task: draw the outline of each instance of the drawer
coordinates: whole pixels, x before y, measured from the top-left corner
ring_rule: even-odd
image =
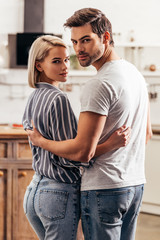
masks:
[[[32,154],[28,141],[19,141],[18,143],[17,141],[17,146],[16,151],[17,149],[16,154],[16,158],[19,159],[30,159],[32,158]]]
[[[12,158],[13,156],[13,146],[12,142],[3,140],[0,140],[0,159],[5,159]]]
[[[32,153],[29,145],[28,140],[0,140],[0,160],[27,160],[27,159],[31,160],[32,158]]]

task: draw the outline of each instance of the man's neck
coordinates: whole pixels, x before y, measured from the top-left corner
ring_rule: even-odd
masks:
[[[119,60],[120,58],[117,54],[114,49],[114,47],[110,46],[109,47],[105,49],[103,56],[98,60],[92,64],[96,69],[97,71],[107,62],[115,60]]]

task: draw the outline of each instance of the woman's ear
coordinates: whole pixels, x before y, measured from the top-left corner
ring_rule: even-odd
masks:
[[[107,30],[104,34],[104,43],[106,43],[110,41],[110,34]]]
[[[40,62],[36,61],[35,64],[36,69],[40,72],[44,71],[43,70]]]

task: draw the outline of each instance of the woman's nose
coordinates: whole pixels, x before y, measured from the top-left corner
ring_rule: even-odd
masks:
[[[69,62],[63,62],[62,68],[64,69],[68,69],[69,67]]]

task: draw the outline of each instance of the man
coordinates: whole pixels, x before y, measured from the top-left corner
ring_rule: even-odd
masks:
[[[94,156],[96,145],[105,141],[111,134],[115,130],[125,123],[132,128],[132,133],[129,144],[125,148],[121,148],[104,154],[96,158],[95,163],[83,173],[81,190],[82,190],[81,202],[82,214],[82,223],[85,239],[99,240],[133,240],[135,236],[136,223],[143,194],[143,186],[145,182],[144,168],[145,150],[145,140],[150,138],[151,134],[151,130],[149,116],[147,125],[148,99],[147,91],[144,78],[133,65],[122,59],[116,53],[114,47],[114,42],[112,36],[112,27],[110,22],[100,10],[91,8],[86,8],[78,11],[65,22],[64,27],[71,27],[71,38],[75,52],[81,65],[84,67],[92,65],[97,69],[97,75],[90,80],[85,87],[81,99],[81,111],[79,119],[77,135],[75,139],[58,142],[45,139],[39,135],[35,128],[33,132],[29,131],[29,136],[33,144],[37,145],[62,157],[77,161],[87,162]]]

